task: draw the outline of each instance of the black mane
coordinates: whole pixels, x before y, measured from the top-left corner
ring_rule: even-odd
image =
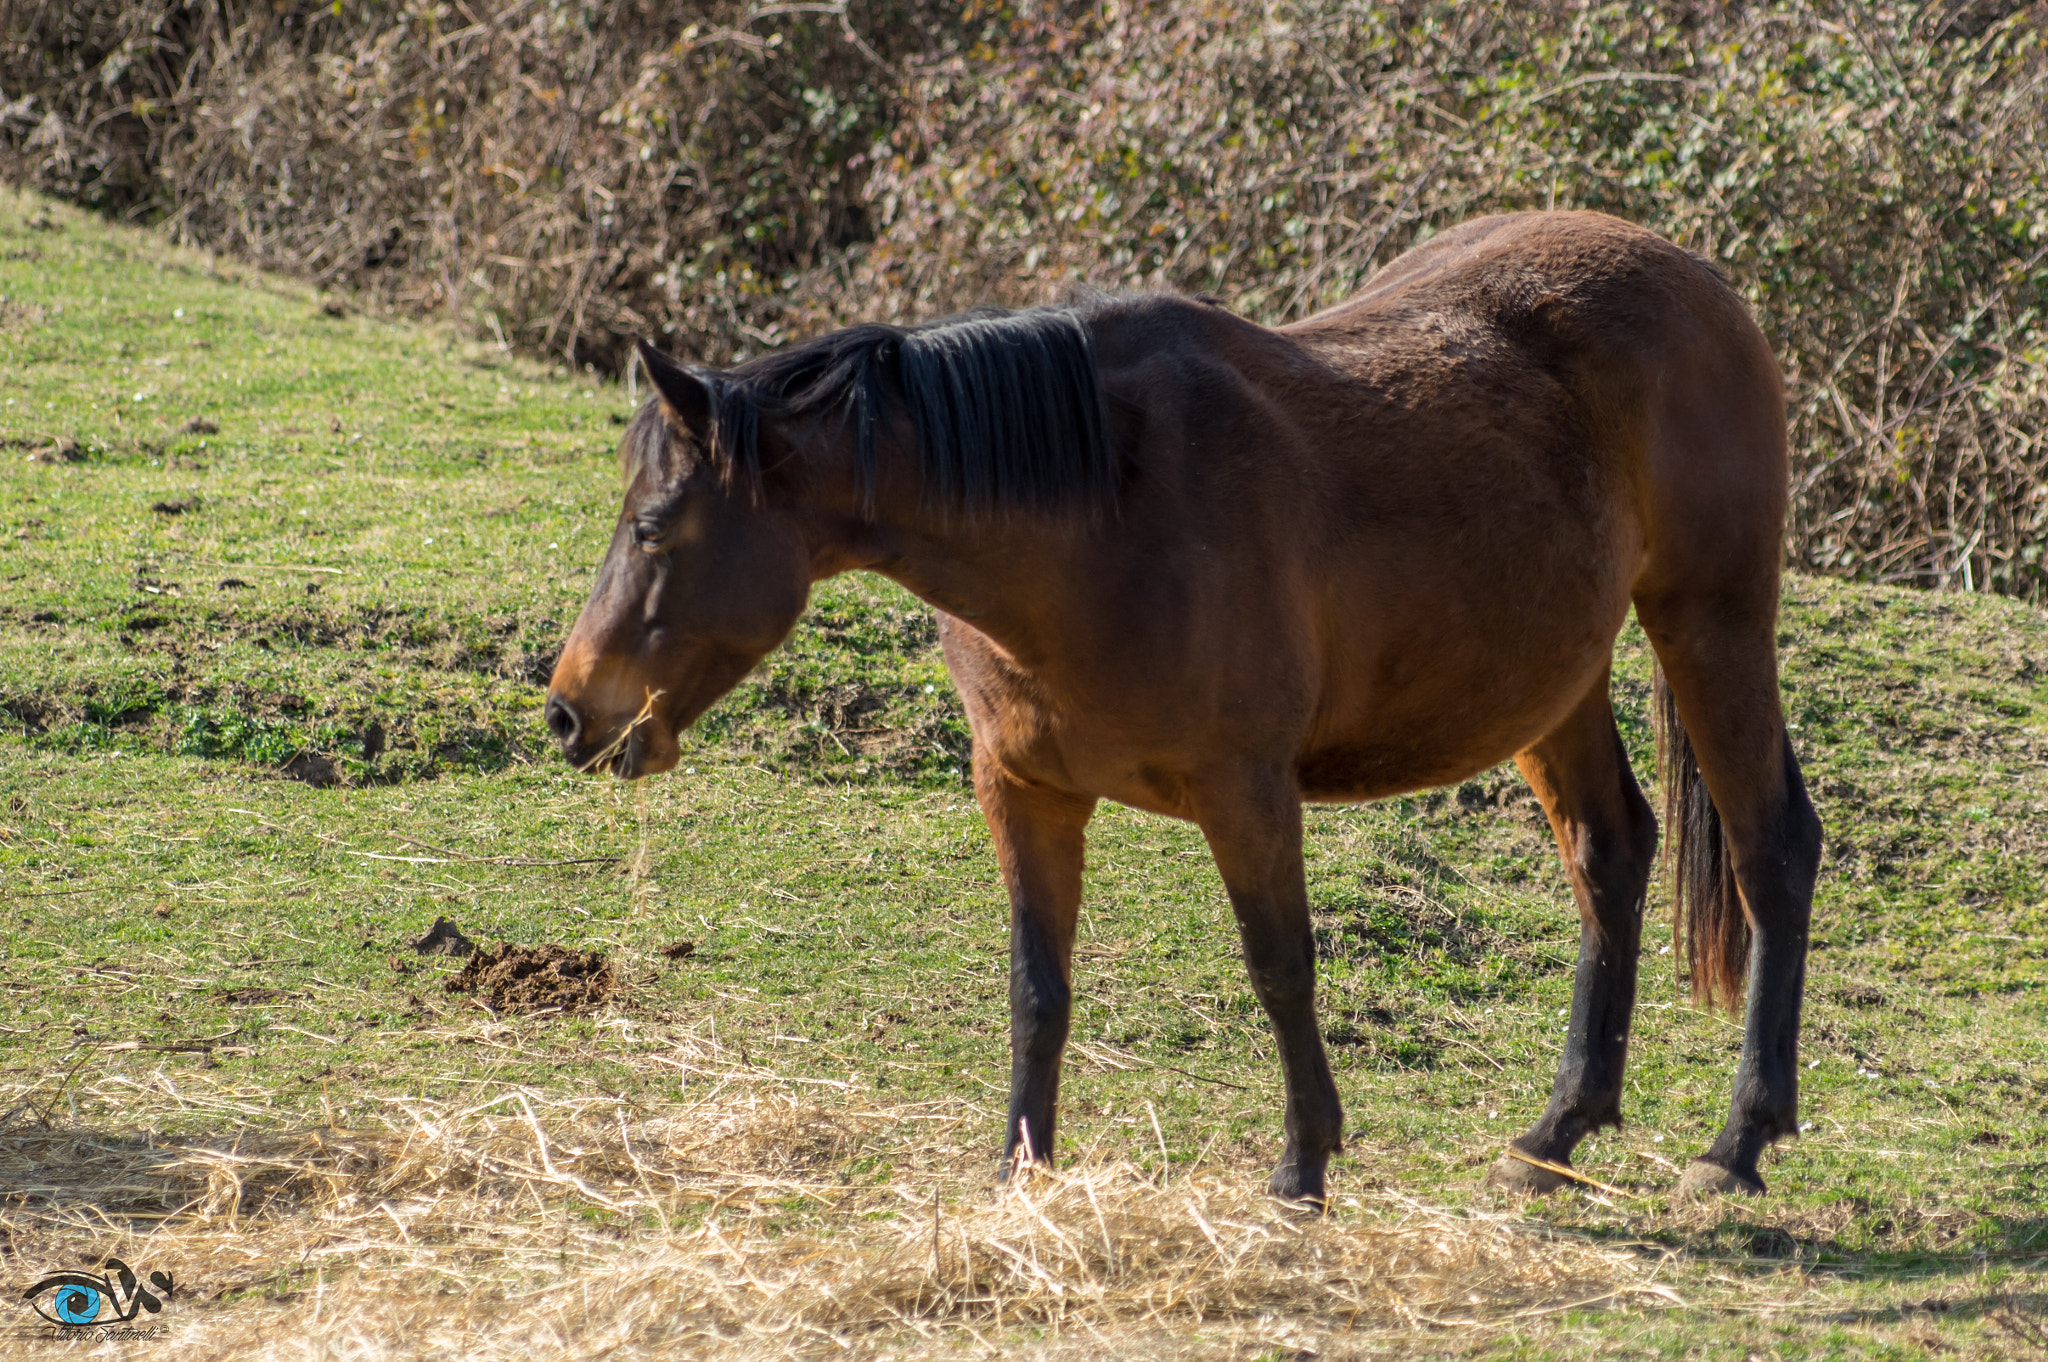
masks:
[[[1081,309],[1062,307],[1013,312],[990,308],[911,328],[869,324],[836,331],[757,359],[711,378],[715,398],[711,453],[728,487],[758,491],[761,473],[759,435],[760,419],[842,410],[854,436],[859,484],[871,503],[876,480],[876,433],[895,393],[916,432],[920,472],[929,502],[974,514],[1024,507],[1045,509],[1074,504],[1100,506],[1115,497],[1119,472],[1095,367],[1091,334]]]

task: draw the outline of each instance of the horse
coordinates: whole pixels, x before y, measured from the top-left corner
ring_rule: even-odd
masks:
[[[1586,1134],[1620,1122],[1623,1069],[1659,823],[1633,775],[1609,699],[1612,646],[1631,606],[1655,653],[1654,711],[1676,930],[1695,998],[1745,1014],[1726,1124],[1681,1175],[1680,1194],[1763,1193],[1759,1154],[1797,1129],[1797,1038],[1821,831],[1781,714],[1774,639],[1789,467],[1782,382],[1764,336],[1714,267],[1643,228],[1588,212],[1533,212],[1469,221],[1397,257],[1345,303],[1271,330],[1202,297],[1092,294],[1025,311],[984,309],[916,327],[854,325],[719,371],[638,349],[653,390],[622,436],[623,506],[589,596],[553,671],[543,717],[570,763],[635,779],[676,765],[680,733],[789,635],[815,581],[856,569],[884,574],[930,604],[972,731],[972,780],[1010,901],[1010,1082],[1004,1169],[1052,1161],[1087,824],[1103,798],[1198,824],[1234,911],[1249,979],[1275,1034],[1284,1084],[1284,1143],[1270,1193],[1325,1207],[1327,1162],[1340,1147],[1343,1115],[1315,1012],[1315,953],[1303,865],[1303,801],[1364,801],[1459,782],[1512,756],[1546,812],[1581,918],[1571,1017],[1548,1105],[1490,1168],[1489,1182],[1522,1194],[1554,1190]]]

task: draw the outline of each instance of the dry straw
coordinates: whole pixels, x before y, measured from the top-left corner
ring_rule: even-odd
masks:
[[[368,1129],[276,1129],[267,1094],[221,1086],[202,1096],[192,1074],[110,1079],[78,1093],[86,1110],[116,1110],[130,1127],[242,1129],[234,1136],[119,1135],[42,1120],[49,1094],[9,1093],[14,1123],[0,1134],[0,1234],[16,1276],[118,1256],[146,1270],[171,1270],[180,1286],[153,1357],[643,1357],[911,1355],[1007,1338],[1158,1357],[1201,1336],[1270,1346],[1346,1334],[1360,1342],[1421,1330],[1494,1331],[1577,1306],[1675,1297],[1655,1283],[1658,1255],[1582,1240],[1506,1213],[1451,1213],[1384,1192],[1341,1197],[1332,1217],[1312,1218],[1260,1196],[1254,1169],[1210,1166],[1163,1181],[1131,1161],[1098,1158],[994,1188],[980,1148],[993,1118],[965,1104],[883,1106],[852,1090],[828,1107],[792,1094],[790,1082],[694,1041],[643,1058],[688,1080],[691,1097],[659,1110],[507,1087],[466,1102],[392,1098]],[[0,1339],[0,1350],[47,1347],[43,1340]]]

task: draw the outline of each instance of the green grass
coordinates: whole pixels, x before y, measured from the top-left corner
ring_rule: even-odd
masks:
[[[312,294],[23,197],[0,200],[0,708],[0,1089],[61,1121],[126,1129],[102,1076],[128,1074],[264,1095],[278,1125],[364,1121],[384,1097],[514,1081],[559,1094],[598,1090],[651,1109],[679,1099],[607,1017],[493,1023],[403,945],[444,914],[471,935],[611,950],[631,983],[624,1016],[706,1030],[793,1080],[832,1079],[887,1098],[972,1097],[986,1105],[992,1159],[1006,1067],[1006,906],[964,772],[963,726],[922,605],[874,578],[825,585],[797,637],[703,723],[679,773],[634,789],[572,776],[550,756],[538,720],[542,682],[610,531],[623,391],[334,308]],[[1767,1160],[1772,1198],[1696,1212],[1668,1204],[1674,1171],[1721,1122],[1738,1032],[1676,994],[1662,921],[1651,928],[1623,1129],[1588,1142],[1580,1166],[1643,1199],[1613,1206],[1570,1193],[1527,1212],[1577,1232],[1669,1247],[1675,1285],[1734,1278],[1759,1298],[1819,1301],[1792,1314],[1579,1312],[1485,1343],[1495,1356],[2010,1356],[1998,1302],[2037,1300],[2048,1255],[2048,934],[2048,616],[2014,603],[1793,579],[1782,626],[1788,711],[1828,833],[1805,1030],[1805,1136]],[[1390,1186],[1439,1202],[1485,1201],[1477,1176],[1546,1099],[1568,997],[1576,920],[1540,813],[1510,767],[1454,790],[1308,815],[1308,867],[1322,953],[1323,1015],[1349,1117],[1337,1187]],[[1203,842],[1193,827],[1107,806],[1094,823],[1063,1145],[1158,1162],[1148,1103],[1177,1166],[1206,1153],[1254,1175],[1278,1150],[1277,1066]],[[1625,734],[1648,781],[1647,654],[1631,629],[1617,674]],[[229,1034],[215,1055],[104,1049]],[[448,1028],[491,1026],[516,1044],[446,1044]],[[698,943],[687,961],[655,953],[678,937]]]

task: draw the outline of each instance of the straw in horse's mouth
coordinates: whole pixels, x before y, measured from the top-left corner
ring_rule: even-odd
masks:
[[[652,717],[655,704],[667,692],[648,687],[641,708],[613,739],[578,767],[580,773],[587,773],[601,768],[618,778],[633,778],[638,754],[634,751],[633,737],[637,729]]]

